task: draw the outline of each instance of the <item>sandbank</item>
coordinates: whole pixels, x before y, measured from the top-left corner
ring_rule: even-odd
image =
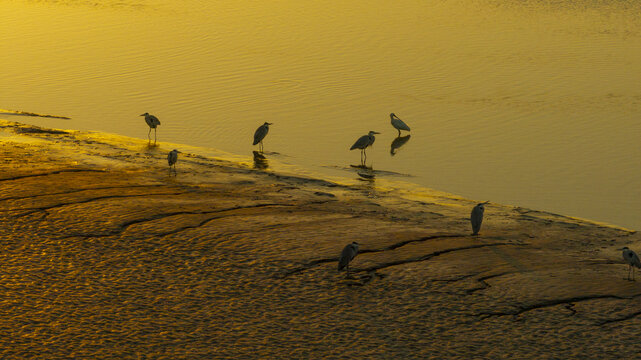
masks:
[[[491,203],[487,206],[481,235],[470,236],[469,214],[476,201],[418,187],[382,186],[374,180],[350,183],[258,168],[249,159],[203,156],[197,149],[173,144],[147,145],[147,141],[100,133],[47,129],[1,120],[0,237],[3,245],[0,254],[0,358],[152,358],[157,359],[354,358],[358,359],[469,358],[635,358],[641,351],[641,275],[638,282],[626,281],[627,269],[617,248],[627,246],[641,251],[641,237],[633,230],[547,212]],[[352,263],[352,280],[336,270],[336,260],[342,248],[353,240],[361,243],[361,251]],[[169,176],[166,160],[168,150],[181,146],[176,176]]]

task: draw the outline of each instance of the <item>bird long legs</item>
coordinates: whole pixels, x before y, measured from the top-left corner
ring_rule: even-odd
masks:
[[[157,130],[156,128],[152,128],[154,129],[154,145],[157,141]],[[152,129],[150,126],[148,134],[148,138],[149,142],[151,141],[150,134]]]
[[[152,128],[154,129],[154,145],[157,141],[157,130],[156,128]],[[151,141],[150,136],[150,134],[152,129],[150,126],[148,134],[149,143]]]
[[[366,153],[365,149],[362,149],[361,152],[361,165],[365,165],[366,161]]]

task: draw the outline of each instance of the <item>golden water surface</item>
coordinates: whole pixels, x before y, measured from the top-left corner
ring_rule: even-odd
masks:
[[[266,159],[296,165],[324,174],[357,177],[350,165],[359,164],[359,153],[348,150],[354,140],[371,130],[382,132],[368,153],[367,165],[383,172],[375,176],[408,181],[475,199],[538,208],[637,228],[641,228],[641,146],[641,6],[637,1],[593,0],[528,0],[284,1],[54,0],[46,1],[7,0],[0,2],[0,108],[69,116],[71,120],[10,117],[15,120],[51,127],[97,130],[144,138],[148,129],[139,114],[149,112],[160,118],[159,140],[214,148],[250,157],[253,130],[265,121],[274,123],[265,141]],[[392,111],[411,126],[411,138],[392,154],[390,147],[397,134],[388,121]]]

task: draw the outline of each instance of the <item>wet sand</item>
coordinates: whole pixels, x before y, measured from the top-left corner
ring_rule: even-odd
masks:
[[[235,358],[510,358],[633,358],[641,352],[641,281],[626,281],[627,269],[616,249],[625,246],[641,251],[640,234],[608,225],[523,208],[488,204],[480,237],[470,236],[469,214],[475,202],[427,190],[416,194],[378,187],[371,182],[353,185],[253,169],[246,165],[185,153],[179,156],[176,176],[168,176],[165,146],[147,147],[143,141],[85,132],[54,131],[2,121],[0,155],[4,170],[0,178],[1,253],[0,358],[152,358],[156,359]],[[362,250],[352,263],[353,280],[336,271],[337,254],[350,241],[360,242]]]

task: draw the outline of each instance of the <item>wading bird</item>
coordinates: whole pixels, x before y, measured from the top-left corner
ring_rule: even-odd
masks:
[[[341,253],[338,264],[338,271],[343,270],[341,269],[346,268],[347,273],[346,277],[349,277],[349,264],[354,258],[356,256],[359,249],[359,245],[357,242],[353,242],[345,246]]]
[[[392,126],[398,130],[398,136],[402,135],[401,134],[401,130],[403,130],[410,131],[410,127],[406,124],[399,118],[393,113],[390,114],[391,122]]]
[[[170,151],[168,155],[169,172],[171,175],[172,166],[173,164],[174,174],[176,174],[176,164],[178,157],[178,153],[182,153],[181,152],[175,149],[171,151]]]
[[[635,252],[631,250],[627,247],[623,247],[623,248],[619,250],[622,250],[622,255],[624,260],[629,266],[628,276],[627,280],[635,281],[634,276],[634,267],[641,268],[641,262],[638,256]],[[630,279],[630,271],[632,271],[632,279]]]
[[[253,145],[259,144],[259,151],[263,153],[263,144],[262,142],[265,137],[268,133],[269,129],[269,125],[273,125],[271,123],[266,122],[262,125],[255,131]]]
[[[351,147],[350,150],[357,149],[361,149],[361,164],[362,162],[363,164],[366,159],[366,154],[365,149],[373,144],[375,140],[375,138],[374,134],[380,134],[379,132],[373,131],[369,131],[368,135],[364,135],[359,138]],[[363,156],[364,154],[365,158],[363,160]]]
[[[158,125],[160,125],[160,121],[157,117],[146,112],[146,113],[139,115],[141,116],[145,116],[145,121],[149,127],[148,138],[150,142],[150,135],[151,129],[154,129],[155,135],[154,143],[156,143],[156,130]]]
[[[479,230],[480,230],[483,219],[484,209],[484,205],[490,202],[483,202],[485,203],[480,203],[475,206],[472,211],[471,214],[470,218],[472,226],[473,231],[472,235],[478,235]]]

